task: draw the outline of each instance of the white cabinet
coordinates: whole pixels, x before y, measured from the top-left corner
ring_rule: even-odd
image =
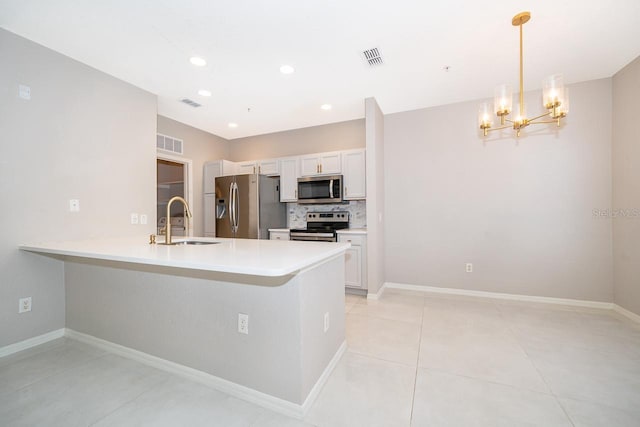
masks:
[[[343,192],[343,200],[351,200],[366,199],[366,176],[365,159],[366,155],[364,149],[343,152],[342,155]]]
[[[280,160],[280,202],[293,202],[297,201],[297,179],[299,176],[299,159],[295,156],[290,158],[285,158]]]
[[[367,290],[367,262],[366,235],[343,234],[338,233],[338,242],[347,242],[351,243],[351,247],[346,251],[345,268],[345,286],[351,288]]]
[[[274,176],[280,175],[280,159],[268,159],[259,161],[258,166],[258,173],[263,175]]]
[[[215,177],[231,175],[235,174],[235,163],[225,160],[219,160],[217,161],[206,162],[204,165],[203,178],[203,193],[215,193]]]
[[[289,231],[281,230],[273,230],[275,231],[270,231],[270,240],[290,240],[290,233]]]
[[[216,195],[212,193],[204,195],[204,237],[216,237],[216,232],[215,227],[216,223],[215,212],[215,207]]]
[[[331,153],[323,153],[304,156],[300,156],[301,172],[301,176],[325,175],[340,174],[342,166],[341,163],[341,152],[333,152]]]
[[[253,161],[248,161],[244,162],[240,162],[236,163],[236,174],[240,175],[245,174],[253,174],[257,173],[258,169],[258,165],[257,162]]]

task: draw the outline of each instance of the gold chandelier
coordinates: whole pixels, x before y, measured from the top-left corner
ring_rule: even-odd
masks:
[[[512,88],[508,85],[502,85],[495,88],[494,112],[500,119],[500,127],[492,128],[492,116],[489,103],[481,104],[479,112],[479,125],[486,137],[489,131],[505,129],[511,127],[516,131],[516,136],[520,136],[521,130],[527,126],[533,124],[556,123],[559,128],[562,118],[567,116],[569,109],[569,103],[568,88],[564,88],[562,74],[557,74],[547,77],[543,82],[543,105],[547,112],[530,119],[526,118],[524,99],[523,70],[523,25],[530,20],[530,12],[526,11],[513,16],[512,25],[519,27],[520,40],[519,110],[512,121],[506,118],[512,111]]]

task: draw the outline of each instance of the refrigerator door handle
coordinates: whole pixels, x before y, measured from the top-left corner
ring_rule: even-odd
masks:
[[[330,179],[329,186],[330,198],[334,198],[333,185],[334,180],[332,179]]]
[[[233,181],[230,185],[229,190],[229,218],[231,230],[232,234],[234,231],[234,185]]]
[[[234,183],[234,224],[234,233],[238,233],[239,223],[239,213],[240,215],[238,199],[239,201],[239,188],[237,184],[238,183]]]

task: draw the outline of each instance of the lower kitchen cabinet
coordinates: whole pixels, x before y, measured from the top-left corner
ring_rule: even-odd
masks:
[[[351,247],[346,251],[345,274],[345,286],[350,288],[367,290],[367,260],[366,235],[354,234],[346,234],[338,233],[338,242],[347,242],[351,243]]]

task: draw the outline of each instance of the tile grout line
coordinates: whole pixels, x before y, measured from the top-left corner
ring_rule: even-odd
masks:
[[[562,404],[558,396],[550,385],[529,353],[524,347],[518,339],[518,335],[513,329],[511,325],[504,316],[503,313],[498,304],[495,305],[501,318],[507,325],[508,329],[515,339],[515,343],[518,345],[532,365],[548,389],[550,394],[554,399],[561,409],[565,415],[571,426],[576,427],[575,424],[565,408]]]
[[[90,363],[106,356],[107,352],[94,357],[92,357],[78,364],[59,371],[54,372],[39,379],[30,383],[24,385],[14,390],[16,392],[32,386],[41,382],[52,378],[59,375],[64,374],[82,367]],[[34,356],[30,356],[26,358],[20,360],[25,360],[30,358]]]
[[[412,395],[411,408],[409,422],[409,427],[411,427],[413,419],[414,408],[415,404],[415,398],[417,383],[417,377],[419,366],[420,355],[421,349],[422,333],[424,320],[424,312],[426,304],[425,298],[423,295],[422,300],[422,307],[420,327],[418,345],[418,350],[416,360],[414,379],[413,391]]]
[[[160,381],[149,388],[140,392],[140,393],[133,397],[129,400],[123,403],[111,411],[88,424],[88,427],[94,426],[101,421],[110,416],[121,409],[125,406],[133,402],[138,399],[143,395],[152,391],[168,381],[172,377],[169,375],[163,380],[165,381]],[[135,363],[140,363],[139,361]]]

